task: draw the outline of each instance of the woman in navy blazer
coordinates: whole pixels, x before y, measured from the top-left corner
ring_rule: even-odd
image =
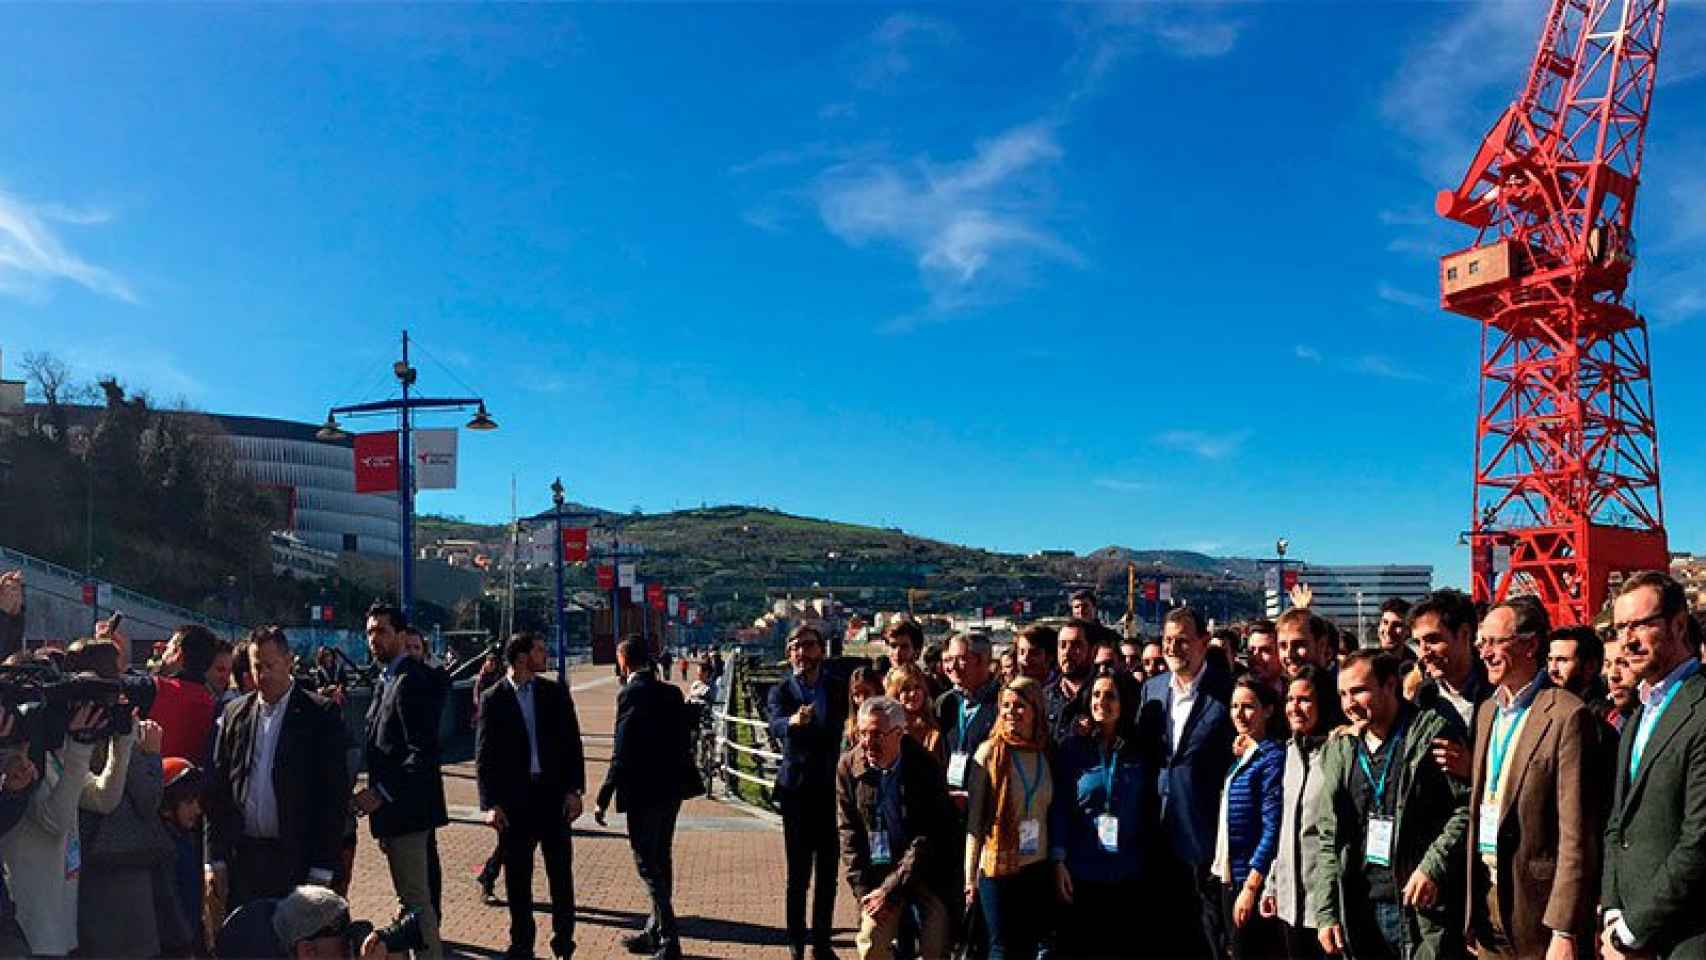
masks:
[[[1284,748],[1268,737],[1269,723],[1279,704],[1272,688],[1246,676],[1235,684],[1230,702],[1231,717],[1237,736],[1234,747],[1236,757],[1223,791],[1213,870],[1223,883],[1223,917],[1235,960],[1260,960],[1285,957],[1276,919],[1262,916],[1258,908],[1266,876],[1277,853],[1283,807]]]

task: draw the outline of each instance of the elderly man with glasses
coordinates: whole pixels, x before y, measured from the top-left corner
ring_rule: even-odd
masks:
[[[917,912],[920,957],[945,957],[951,925],[948,907],[959,878],[960,829],[957,812],[949,797],[942,767],[913,739],[905,736],[906,712],[898,701],[877,695],[862,702],[856,720],[857,745],[840,758],[836,776],[837,809],[843,863],[848,884],[859,899],[860,921],[855,943],[861,960],[887,960],[894,955],[893,942],[908,911]]]

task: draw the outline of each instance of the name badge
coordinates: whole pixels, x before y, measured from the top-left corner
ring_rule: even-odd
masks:
[[[1394,822],[1392,818],[1382,817],[1372,817],[1368,823],[1365,859],[1368,863],[1380,866],[1391,866],[1391,853],[1393,837]]]
[[[68,881],[76,879],[80,876],[81,861],[80,840],[79,834],[73,833],[67,836],[64,863],[64,879]]]
[[[947,773],[947,779],[949,786],[958,789],[964,789],[966,780],[967,766],[969,759],[969,754],[962,752],[956,752],[950,756]]]
[[[884,866],[892,864],[892,855],[889,838],[887,831],[873,831],[870,836],[870,844],[871,860],[874,865]]]
[[[1496,855],[1500,818],[1500,806],[1498,800],[1494,798],[1483,802],[1479,814],[1477,834],[1477,849],[1480,854]]]
[[[1117,853],[1119,849],[1119,821],[1117,817],[1112,815],[1104,815],[1096,817],[1096,827],[1099,844],[1104,851],[1110,853]]]
[[[1018,834],[1019,842],[1019,854],[1023,856],[1033,856],[1040,853],[1040,820],[1033,818],[1020,821]]]

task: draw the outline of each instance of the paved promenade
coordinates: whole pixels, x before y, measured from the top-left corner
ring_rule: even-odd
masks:
[[[737,806],[699,798],[684,806],[675,844],[676,908],[681,921],[684,954],[691,958],[786,958],[783,903],[784,858],[779,822]],[[618,938],[642,927],[648,910],[619,815],[611,814],[609,828],[599,828],[591,817],[592,800],[610,757],[617,685],[611,668],[587,666],[571,669],[570,683],[584,733],[589,787],[587,813],[574,825],[573,866],[577,898],[578,958],[626,957]],[[445,875],[443,937],[448,953],[464,956],[496,956],[507,946],[508,909],[482,905],[473,877],[494,845],[495,834],[479,821],[473,762],[447,766],[444,772],[451,822],[438,836]],[[363,822],[351,894],[354,916],[385,922],[396,909],[384,860]],[[551,926],[543,864],[536,859],[534,883],[537,955],[547,956]],[[842,956],[852,958],[851,932],[855,922],[854,900],[843,883],[838,896],[836,948]]]

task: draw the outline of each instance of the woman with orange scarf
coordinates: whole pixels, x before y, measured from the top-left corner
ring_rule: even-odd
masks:
[[[998,703],[998,717],[992,736],[978,748],[968,769],[968,841],[966,849],[966,895],[968,908],[975,899],[980,905],[991,938],[989,960],[1034,959],[1054,897],[1047,822],[1052,795],[1052,775],[1044,752],[1047,739],[1043,690],[1035,681],[1021,676],[1004,685]]]

